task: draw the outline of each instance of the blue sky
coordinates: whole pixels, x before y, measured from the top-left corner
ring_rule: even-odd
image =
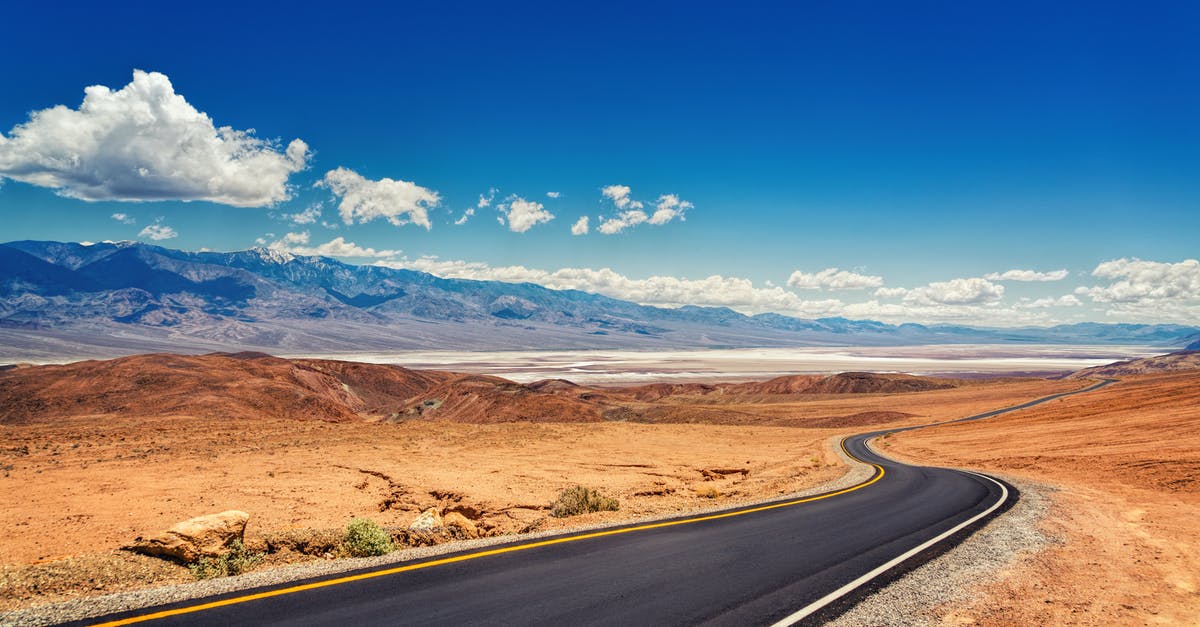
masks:
[[[828,3],[524,4],[520,7],[431,2],[393,6],[342,3],[334,7],[205,3],[185,10],[154,3],[44,10],[29,4],[8,8],[0,58],[7,89],[0,91],[0,239],[139,239],[179,248],[241,249],[258,243],[299,252],[360,253],[347,261],[417,267],[445,275],[535,281],[665,305],[696,303],[813,317],[830,315],[898,321],[1033,324],[1076,321],[1195,322],[1200,319],[1200,272],[1195,261],[1200,220],[1200,10],[1187,3]],[[243,142],[236,158],[215,130],[193,149],[196,119],[137,119],[165,85],[191,111],[276,144]],[[101,112],[31,122],[31,113],[61,106],[77,111],[92,84],[110,87]],[[135,69],[153,73],[142,92],[113,97],[133,81]],[[285,148],[296,138],[309,150],[290,160]],[[573,235],[570,228],[587,215],[588,234]],[[249,152],[262,160],[254,169],[239,161]]]

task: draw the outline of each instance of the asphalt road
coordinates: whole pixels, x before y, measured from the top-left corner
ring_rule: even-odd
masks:
[[[91,622],[150,619],[156,624],[185,625],[696,625],[765,625],[788,619],[819,622],[837,614],[870,591],[946,549],[1011,505],[1017,494],[1011,487],[982,475],[953,470],[905,465],[875,454],[866,443],[883,431],[853,436],[843,441],[848,454],[877,467],[874,478],[844,491],[701,517],[566,536],[443,556],[413,565],[392,566],[105,617]],[[961,420],[977,420],[1059,398],[1062,394]],[[1106,381],[1075,393],[1090,391],[1112,382]],[[916,553],[896,565],[899,556]]]

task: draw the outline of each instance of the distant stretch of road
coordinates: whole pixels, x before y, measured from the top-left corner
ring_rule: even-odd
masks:
[[[682,625],[756,625],[819,622],[837,614],[874,589],[965,538],[972,530],[1011,505],[1017,495],[1010,485],[981,474],[897,463],[874,452],[867,443],[887,430],[848,437],[842,444],[848,454],[875,467],[874,477],[857,486],[820,495],[694,517],[525,541],[402,564],[109,616],[88,622],[115,625],[147,621],[173,625]],[[1082,390],[1049,396],[1027,403],[960,419],[977,420],[1097,389],[1114,382],[1107,379]]]

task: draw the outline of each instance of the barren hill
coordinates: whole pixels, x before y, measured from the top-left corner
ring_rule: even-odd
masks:
[[[200,356],[148,354],[103,361],[85,361],[66,365],[19,368],[0,373],[0,423],[21,423],[77,416],[111,414],[148,415],[184,415],[217,418],[263,417],[346,421],[381,412],[449,378],[450,374],[430,371],[419,372],[398,367],[319,360],[288,360],[257,353],[218,354]]]
[[[1071,379],[1102,377],[1112,377],[1173,372],[1200,369],[1200,351],[1193,350],[1175,352],[1164,355],[1152,357],[1119,362],[1080,370],[1065,377]]]
[[[524,385],[494,376],[408,369],[399,366],[316,359],[283,359],[260,353],[247,352],[200,355],[146,354],[105,361],[87,361],[64,365],[23,367],[0,371],[0,424],[44,423],[78,417],[108,416],[155,417],[186,416],[217,419],[289,419],[337,422],[426,420],[483,424],[505,422],[593,422],[607,420],[646,422],[762,423],[763,417],[738,415],[729,404],[757,403],[802,396],[900,393],[945,389],[959,386],[959,381],[890,374],[855,373],[785,376],[763,382],[698,384],[656,384],[622,388],[591,388],[556,378]]]

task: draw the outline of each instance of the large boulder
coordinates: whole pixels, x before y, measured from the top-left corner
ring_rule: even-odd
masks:
[[[249,513],[235,510],[231,510],[220,513],[196,517],[176,524],[161,534],[148,538],[139,537],[123,548],[139,553],[173,559],[185,563],[192,563],[204,557],[217,557],[230,551],[235,541],[244,541],[245,528],[249,518]]]
[[[409,526],[409,530],[414,531],[429,533],[441,532],[445,526],[442,516],[437,508],[429,508],[417,517]]]

